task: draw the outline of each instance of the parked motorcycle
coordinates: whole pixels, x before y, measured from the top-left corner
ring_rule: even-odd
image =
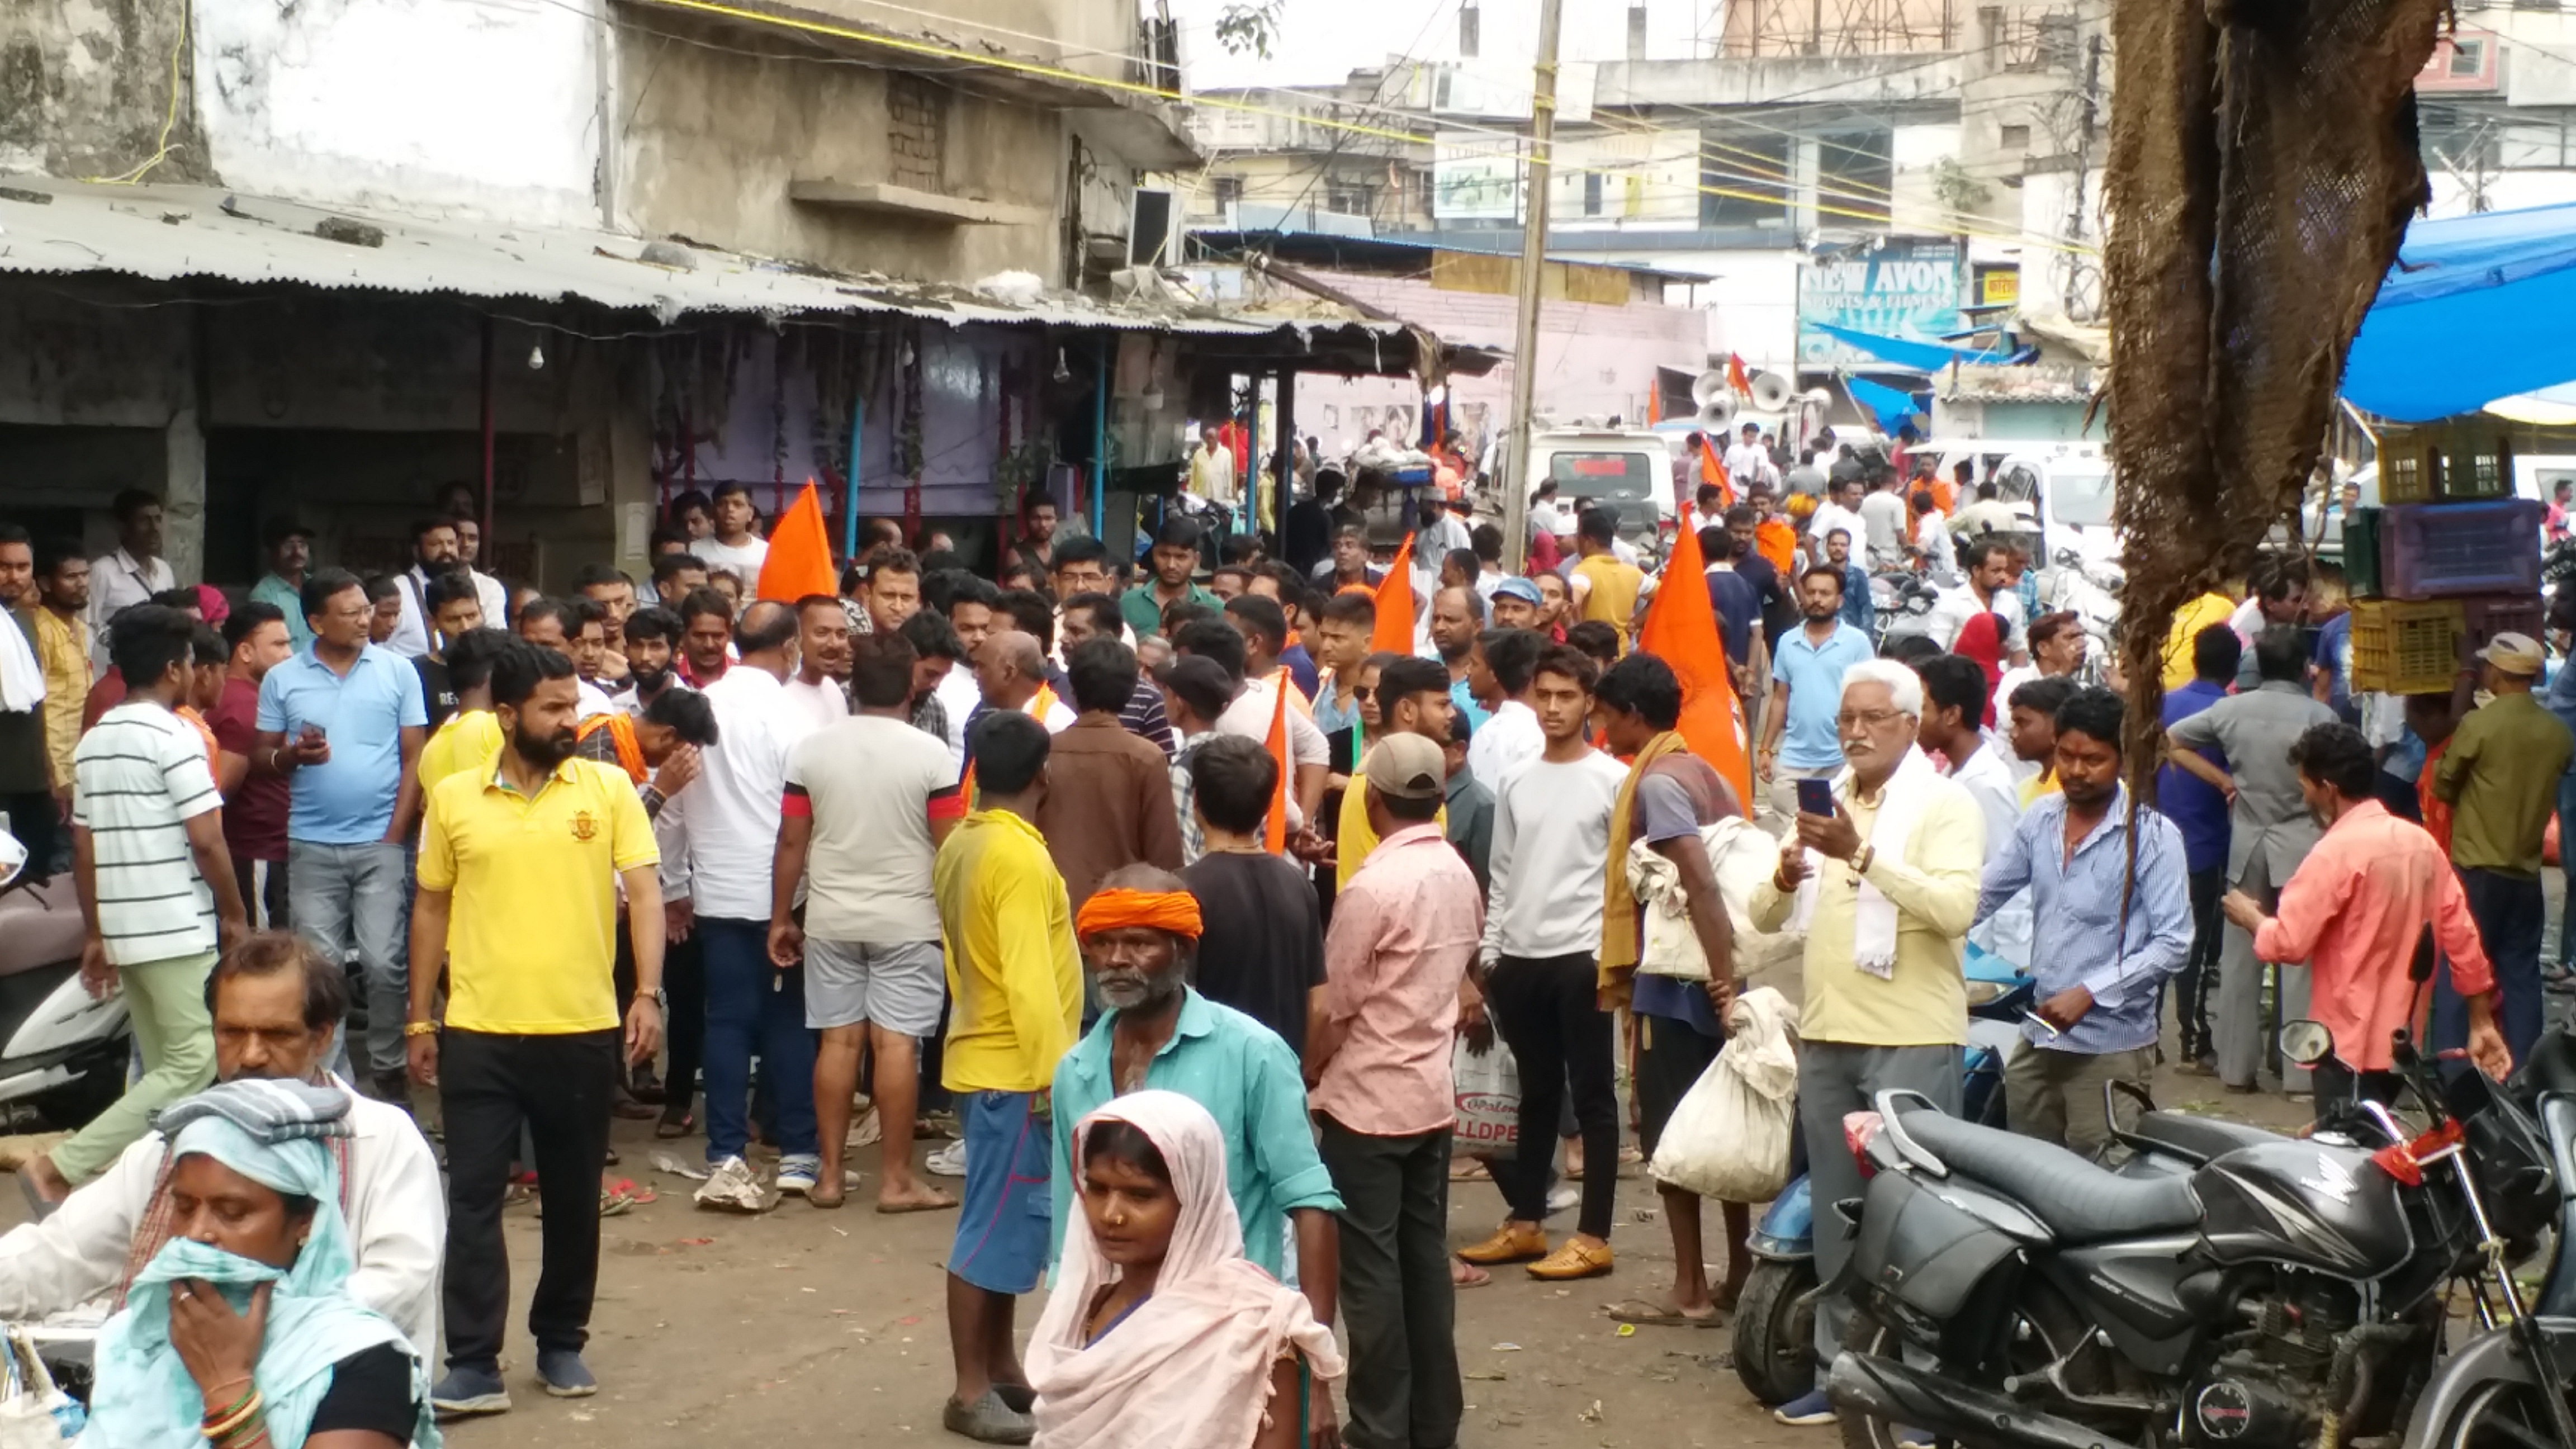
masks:
[[[2402,1029],[2393,1039],[2397,1066],[2431,1128],[2418,1134],[2377,1102],[2332,1109],[2304,1139],[2263,1141],[2222,1153],[2188,1174],[2115,1175],[2051,1145],[1946,1117],[1915,1093],[1885,1092],[1849,1129],[1869,1183],[1859,1203],[1836,1205],[1857,1231],[1847,1270],[1828,1289],[1853,1301],[1852,1325],[1825,1381],[1850,1449],[1893,1449],[1897,1428],[1980,1449],[2096,1449],[2115,1444],[2243,1445],[2269,1449],[2515,1444],[2576,1449],[2558,1337],[2529,1315],[2509,1267],[2567,1207],[2560,1172],[2571,1137],[2552,1144],[2517,1103],[2469,1071],[2440,1087]],[[2452,1292],[2463,1285],[2487,1332],[2445,1362]],[[2284,1054],[2311,1065],[2332,1049],[2322,1025],[2285,1024]]]
[[[28,1103],[55,1129],[74,1130],[88,1123],[123,1093],[131,1048],[131,1027],[124,997],[93,998],[78,977],[85,929],[71,874],[42,879],[26,868],[25,851],[15,838],[0,829],[0,1104]]]
[[[1739,1380],[1758,1401],[1777,1405],[1807,1394],[1814,1385],[1814,1213],[1809,1178],[1802,1173],[1773,1201],[1753,1229],[1747,1244],[1755,1259],[1732,1320],[1732,1355]],[[2035,982],[2007,961],[1970,943],[1963,958],[1971,1015],[1962,1100],[1964,1120],[1999,1129],[2005,1127],[2002,1063],[2019,1036],[2019,1023],[2035,995]],[[2255,1141],[2278,1140],[2276,1134],[2230,1122],[2159,1110],[2143,1090],[2130,1089],[2139,1109],[2131,1127],[2114,1131],[2131,1155],[2121,1171],[2130,1175],[2169,1175],[2191,1171],[2218,1155]]]
[[[1870,576],[1875,638],[1873,642],[1882,653],[1891,642],[1925,632],[1928,618],[1940,590],[1925,577],[1908,571],[1881,571]]]

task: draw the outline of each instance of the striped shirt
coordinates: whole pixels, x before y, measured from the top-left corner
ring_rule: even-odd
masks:
[[[109,963],[121,967],[214,952],[219,942],[212,894],[199,874],[184,822],[220,808],[220,799],[202,740],[190,725],[155,700],[130,698],[107,712],[78,743],[74,758],[76,785],[73,825],[91,832],[95,865],[98,924]]]

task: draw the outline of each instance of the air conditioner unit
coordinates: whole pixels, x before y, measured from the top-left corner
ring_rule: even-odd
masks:
[[[1127,257],[1129,265],[1156,267],[1171,265],[1178,260],[1177,238],[1180,210],[1173,192],[1167,189],[1138,187],[1132,192]]]

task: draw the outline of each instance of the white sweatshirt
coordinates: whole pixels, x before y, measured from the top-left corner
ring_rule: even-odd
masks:
[[[1502,954],[1529,959],[1599,952],[1610,817],[1628,767],[1597,749],[1568,764],[1533,758],[1497,788],[1490,859],[1491,885],[1481,956],[1489,964]]]

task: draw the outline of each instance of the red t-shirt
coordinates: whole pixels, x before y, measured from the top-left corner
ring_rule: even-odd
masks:
[[[223,831],[231,853],[244,858],[275,862],[285,860],[290,786],[285,776],[252,772],[238,790],[223,802]],[[255,738],[258,685],[237,677],[228,679],[222,699],[206,718],[223,752],[252,757]]]

